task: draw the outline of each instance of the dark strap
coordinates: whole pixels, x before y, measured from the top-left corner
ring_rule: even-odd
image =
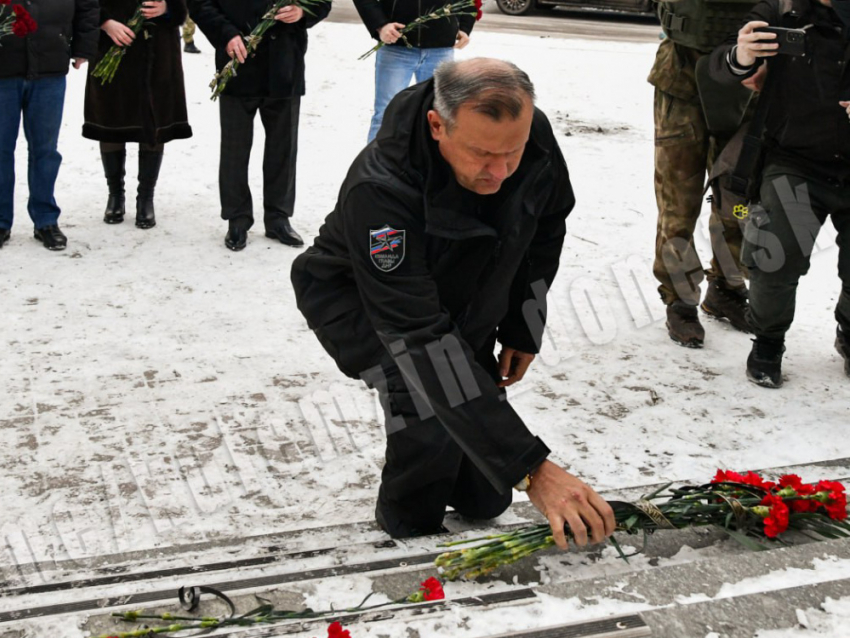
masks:
[[[761,158],[763,146],[763,135],[771,103],[771,98],[775,87],[778,83],[775,79],[778,70],[774,69],[773,71],[768,71],[764,89],[761,94],[754,114],[742,143],[742,147],[736,164],[730,176],[729,189],[737,195],[748,199],[754,196],[751,187],[754,183],[755,173]]]

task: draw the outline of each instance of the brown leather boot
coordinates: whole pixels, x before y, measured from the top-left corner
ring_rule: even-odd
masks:
[[[667,307],[667,321],[666,325],[671,339],[683,346],[691,348],[702,348],[704,344],[705,332],[700,322],[696,306],[687,305],[679,299]]]
[[[748,290],[744,287],[737,289],[730,288],[714,279],[709,285],[707,293],[701,307],[705,313],[719,319],[725,319],[737,330],[747,333],[751,332],[746,319],[746,314],[749,303],[749,297]]]

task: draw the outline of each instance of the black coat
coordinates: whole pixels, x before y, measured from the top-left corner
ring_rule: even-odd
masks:
[[[446,2],[439,0],[354,0],[355,5],[371,37],[375,39],[379,38],[378,32],[382,26],[390,22],[397,22],[407,25],[418,18],[444,6]],[[470,35],[475,22],[474,8],[471,15],[465,14],[458,17],[449,17],[431,21],[408,35],[407,39],[412,46],[423,48],[439,48],[454,47],[459,29]],[[406,46],[403,40],[398,40],[394,46]]]
[[[850,37],[850,0],[833,0],[833,8],[844,23],[846,28],[846,32]]]
[[[188,121],[184,83],[179,26],[185,21],[187,14],[185,0],[167,0],[168,13],[149,22],[128,49],[111,84],[103,85],[99,79],[89,75],[86,88],[83,136],[90,139],[113,143],[135,142],[154,145],[191,137],[192,131]],[[126,24],[138,6],[137,0],[101,0],[101,24],[110,19]],[[112,40],[102,31],[99,46],[98,62],[113,44]]]
[[[484,361],[492,358],[495,341],[527,353],[539,352],[545,318],[545,298],[556,274],[566,230],[565,219],[575,204],[568,171],[546,115],[536,110],[529,142],[519,167],[495,196],[481,197],[460,187],[429,134],[426,115],[433,103],[433,80],[404,90],[389,104],[380,135],[355,160],[342,187],[336,208],[325,221],[313,246],[294,261],[292,279],[299,308],[313,329],[365,314],[367,322],[352,320],[350,326],[339,326],[353,346],[339,350],[338,366],[352,377],[376,364],[375,343],[389,351],[402,339],[420,380],[414,391],[428,398],[438,419],[490,482],[501,491],[509,490],[548,455],[548,448],[531,434],[500,392]],[[461,347],[481,395],[459,405],[446,395],[440,382],[441,370],[430,357],[428,348],[454,338]],[[383,252],[372,236],[387,225],[395,231],[388,239],[396,248]]]
[[[279,22],[267,32],[254,57],[239,67],[237,76],[229,82],[224,94],[239,97],[258,97],[291,98],[305,95],[305,57],[308,42],[307,29],[315,25],[329,14],[332,5],[328,2],[308,7],[314,15],[306,13],[299,22],[291,24]],[[216,68],[220,71],[230,60],[225,47],[237,35],[247,36],[259,23],[271,4],[270,0],[189,0],[190,15],[216,50]]]
[[[811,24],[806,33],[806,57],[779,55],[768,60],[768,80],[773,86],[765,130],[765,145],[767,160],[791,165],[829,180],[850,180],[850,123],[845,110],[838,104],[840,100],[850,100],[850,42],[843,35],[843,24],[835,11],[814,0],[794,0],[792,4],[796,17],[788,13],[783,17],[779,0],[762,0],[750,13],[745,21],[764,21],[773,26],[802,27]],[[742,76],[733,74],[727,62],[727,55],[738,40],[734,34],[710,55],[710,72],[714,78],[724,83],[736,83],[753,74],[764,61],[760,58],[749,74]]]
[[[48,77],[65,76],[68,72],[71,58],[82,58],[90,61],[95,57],[99,25],[98,0],[32,0],[24,5],[38,24],[38,31],[23,38],[12,36],[4,38],[0,50],[0,78],[21,77],[31,80]]]

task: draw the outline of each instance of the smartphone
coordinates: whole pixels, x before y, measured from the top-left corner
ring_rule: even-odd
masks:
[[[805,56],[806,52],[806,32],[802,29],[795,29],[769,26],[755,29],[756,32],[764,32],[773,33],[777,36],[774,42],[779,43],[778,54],[796,56]],[[765,43],[770,41],[761,41]]]

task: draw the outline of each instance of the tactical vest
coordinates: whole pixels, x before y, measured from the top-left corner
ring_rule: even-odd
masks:
[[[756,4],[756,0],[676,0],[658,3],[658,13],[664,34],[678,44],[708,53],[741,28],[745,18]]]

